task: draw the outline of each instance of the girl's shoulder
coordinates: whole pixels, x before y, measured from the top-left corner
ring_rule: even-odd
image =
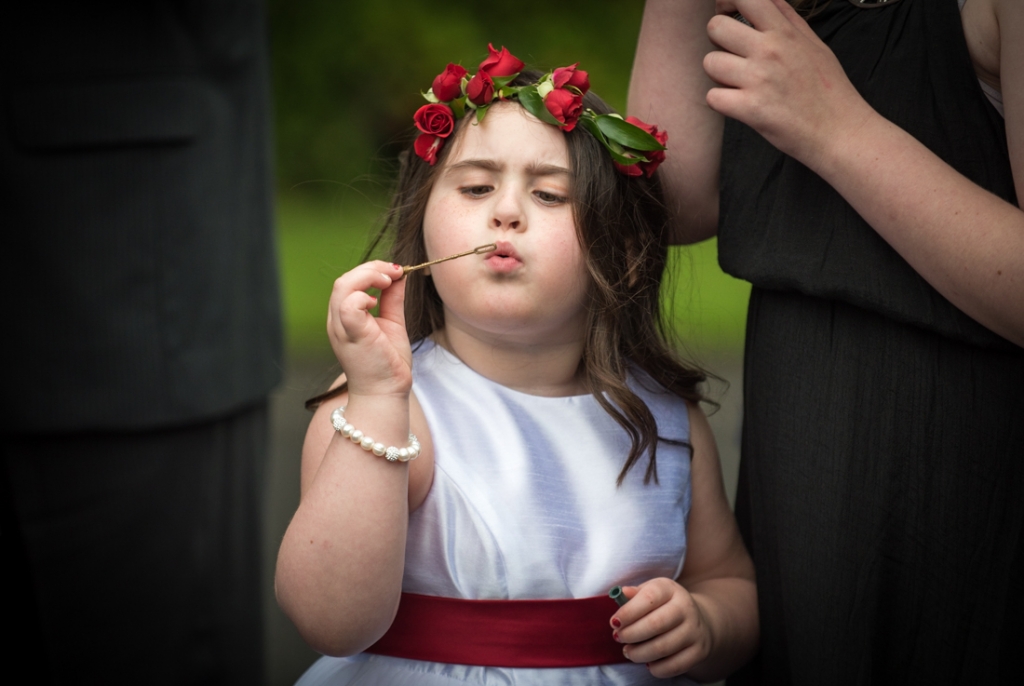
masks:
[[[653,414],[658,425],[658,435],[663,438],[688,442],[691,431],[689,404],[685,399],[673,393],[644,371],[632,364],[629,370],[627,381],[630,388],[647,406]]]

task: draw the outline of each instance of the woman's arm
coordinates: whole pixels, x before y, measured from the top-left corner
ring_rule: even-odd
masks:
[[[409,510],[418,506],[430,485],[432,458],[428,435],[418,434],[424,447],[418,459],[409,463],[389,462],[366,451],[334,430],[329,416],[337,406],[346,405],[345,419],[381,444],[406,447],[410,427],[425,428],[419,408],[411,398],[411,356],[402,316],[404,281],[391,282],[401,273],[386,263],[376,262],[360,266],[339,279],[332,294],[328,328],[335,353],[348,373],[348,393],[318,408],[307,431],[302,458],[302,490],[299,508],[289,525],[279,550],[275,585],[279,604],[311,646],[328,655],[356,654],[376,641],[391,626],[400,598]],[[374,318],[368,311],[374,302],[365,289],[382,288],[380,318]]]
[[[706,32],[707,21],[714,15],[714,0],[647,0],[630,84],[628,113],[669,132],[668,153],[658,172],[662,182],[672,221],[671,243],[694,243],[713,236],[717,232],[718,212],[718,180],[722,138],[723,118],[707,106],[706,93],[713,85],[702,67],[702,59],[712,48]]]
[[[858,95],[833,54],[784,0],[732,0],[719,6],[727,11],[739,10],[753,25],[753,29],[720,14],[708,22],[709,37],[723,49],[704,58],[707,72],[721,87],[710,90],[707,100],[712,109],[751,125],[776,147],[808,166],[834,187],[869,224],[937,290],[972,318],[1018,345],[1024,345],[1024,212],[964,178],[902,129],[880,116]],[[1006,115],[1007,140],[1018,197],[1024,197],[1024,40],[1024,3],[1007,0],[992,0],[999,24],[1001,81]]]
[[[647,663],[653,675],[667,677],[683,673],[701,681],[715,681],[725,677],[747,662],[753,656],[759,641],[758,611],[754,567],[741,539],[737,525],[727,500],[715,441],[705,415],[692,404],[689,411],[693,452],[691,467],[692,502],[687,531],[687,553],[679,580],[657,579],[623,589],[630,601],[611,618],[616,638],[626,644],[624,651],[629,660]]]

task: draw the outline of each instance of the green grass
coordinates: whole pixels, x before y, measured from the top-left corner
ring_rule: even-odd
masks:
[[[353,192],[344,194],[329,202],[308,200],[293,194],[283,193],[278,196],[278,225],[287,343],[290,353],[299,355],[330,354],[325,332],[326,308],[333,282],[342,273],[359,263],[382,212],[383,202],[370,200]],[[742,348],[749,285],[722,273],[717,264],[716,242],[712,240],[693,246],[671,248],[665,291],[665,306],[673,324],[688,349],[700,357],[735,353]]]
[[[381,211],[381,207],[355,193],[345,194],[329,202],[318,200],[313,201],[282,192],[277,199],[278,234],[287,348],[293,354],[330,354],[325,329],[327,305],[334,280],[344,272],[359,264]]]
[[[686,348],[700,358],[737,354],[742,351],[750,284],[725,274],[718,265],[717,240],[713,239],[691,246],[678,246],[670,248],[669,261],[663,286],[663,307],[673,327]]]

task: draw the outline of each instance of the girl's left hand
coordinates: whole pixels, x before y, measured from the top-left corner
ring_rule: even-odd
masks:
[[[713,640],[709,625],[699,605],[685,588],[675,581],[667,578],[655,578],[635,587],[623,587],[623,592],[630,600],[611,617],[614,640],[624,644],[624,655],[633,662],[646,664],[654,676],[664,678],[676,676],[685,673],[706,659],[711,652]]]
[[[704,68],[709,77],[722,86],[708,91],[707,103],[713,110],[750,125],[781,151],[814,168],[818,160],[827,155],[828,146],[837,138],[834,134],[838,127],[856,127],[859,120],[873,112],[851,83],[834,54],[785,0],[717,0],[718,13],[708,24],[708,36],[720,50],[709,53],[704,60]],[[728,16],[739,11],[753,26],[747,26]]]

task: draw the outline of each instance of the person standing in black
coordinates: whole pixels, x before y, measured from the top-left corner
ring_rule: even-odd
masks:
[[[804,20],[784,0],[722,0],[702,3],[648,0],[631,91],[631,113],[664,122],[676,144],[662,169],[679,241],[691,242],[717,234],[722,269],[753,284],[746,330],[743,439],[736,513],[757,571],[762,640],[759,657],[730,684],[993,684],[1019,681],[1018,653],[1024,639],[1024,324],[1024,211],[1024,4],[1010,0],[792,0],[808,11]]]
[[[4,614],[12,665],[27,665],[33,683],[262,683],[260,520],[263,470],[267,448],[267,396],[280,377],[282,351],[272,204],[266,25],[261,2],[158,2],[106,7],[76,3],[22,3],[6,11],[0,30],[0,200],[5,240],[0,275],[5,319],[0,534],[10,580]]]

